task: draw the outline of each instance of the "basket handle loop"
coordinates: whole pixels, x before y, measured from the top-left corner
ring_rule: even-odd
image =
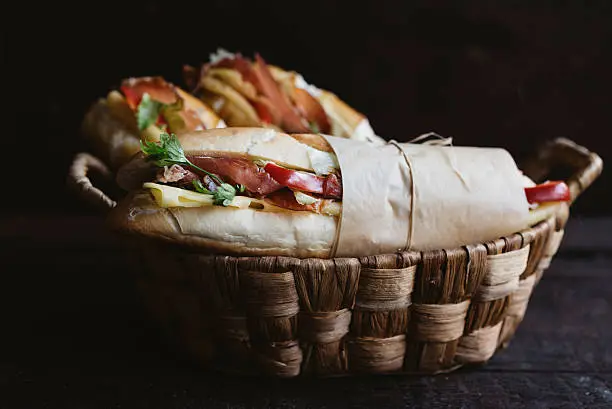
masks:
[[[93,171],[109,181],[113,179],[112,173],[106,165],[99,159],[87,153],[82,152],[76,154],[70,167],[67,180],[68,186],[76,192],[82,199],[101,211],[105,213],[115,207],[117,203],[104,192],[92,184],[89,176],[89,172]]]
[[[566,138],[557,138],[545,144],[539,151],[537,155],[522,166],[522,170],[534,180],[542,180],[549,174],[553,166],[560,165],[568,166],[573,170],[573,174],[566,181],[570,189],[571,203],[596,180],[601,173],[603,168],[603,162],[600,156]]]

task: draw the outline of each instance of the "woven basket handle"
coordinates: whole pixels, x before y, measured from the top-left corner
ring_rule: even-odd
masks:
[[[83,200],[99,210],[105,213],[109,211],[116,206],[116,202],[104,192],[93,185],[88,174],[93,171],[105,179],[111,181],[113,177],[112,173],[106,165],[99,159],[87,153],[78,153],[74,158],[69,170],[67,181],[69,187],[73,189]]]
[[[596,154],[568,139],[564,138],[557,138],[545,144],[539,151],[537,155],[522,166],[522,170],[534,180],[544,180],[554,166],[562,165],[570,167],[574,173],[565,181],[569,186],[571,197],[571,202],[575,201],[579,195],[591,185],[601,173],[603,168],[603,160]]]

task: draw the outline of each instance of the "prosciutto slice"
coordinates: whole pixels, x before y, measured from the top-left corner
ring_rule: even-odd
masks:
[[[274,79],[266,63],[260,55],[256,53],[255,58],[255,63],[253,66],[253,70],[258,79],[259,86],[258,91],[267,98],[281,115],[281,123],[279,124],[286,132],[295,133],[305,133],[310,132],[310,128],[308,127],[307,123],[296,111],[285,94],[281,90],[279,86]]]
[[[204,66],[202,74],[203,76],[208,68],[226,68],[238,71],[244,80],[252,84],[257,92],[259,98],[249,100],[256,110],[262,122],[273,124],[280,127],[285,131],[291,133],[301,133],[316,132],[329,133],[332,129],[327,115],[318,100],[311,95],[307,91],[297,87],[293,88],[289,96],[284,92],[274,78],[267,64],[259,54],[255,54],[255,63],[237,53],[234,57],[227,57],[215,63]],[[188,72],[188,76],[194,74]]]
[[[327,116],[323,108],[317,99],[315,98],[305,90],[300,88],[294,87],[292,95],[293,102],[297,109],[309,124],[316,124],[318,129],[312,129],[313,132],[320,133],[329,134],[331,130],[331,125]]]
[[[266,172],[251,161],[247,159],[224,157],[198,156],[188,156],[187,158],[195,165],[207,171],[217,175],[223,180],[228,183],[244,185],[247,191],[254,195],[263,196],[278,190],[284,187],[277,182]],[[196,169],[194,172],[199,173]]]

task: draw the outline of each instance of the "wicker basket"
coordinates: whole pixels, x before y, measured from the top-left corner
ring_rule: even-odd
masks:
[[[305,259],[282,257],[235,257],[201,254],[142,239],[131,239],[125,243],[136,256],[135,278],[145,303],[166,334],[191,358],[207,366],[237,373],[282,377],[396,373],[432,374],[450,371],[463,365],[484,363],[500,348],[507,345],[524,316],[532,291],[558,249],[569,214],[569,204],[555,216],[524,231],[489,242],[456,248],[424,252],[408,252],[359,258]],[[544,146],[537,156],[522,166],[523,170],[535,180],[542,180],[554,165],[569,166],[574,174],[568,179],[573,201],[598,177],[602,169],[602,161],[598,156],[566,139],[557,139]],[[86,153],[77,155],[70,171],[69,182],[87,200],[102,209],[112,208],[116,203],[90,183],[88,170],[109,175],[105,165]]]

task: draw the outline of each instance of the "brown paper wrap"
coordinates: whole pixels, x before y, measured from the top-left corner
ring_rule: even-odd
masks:
[[[325,136],[337,155],[342,175],[343,193],[343,210],[339,221],[336,241],[331,256],[345,257],[381,254],[404,250],[423,251],[442,248],[452,248],[494,239],[528,227],[529,207],[524,192],[522,176],[510,154],[505,150],[498,148],[485,148],[423,145],[406,143],[400,144],[391,143],[381,146],[330,136]]]

